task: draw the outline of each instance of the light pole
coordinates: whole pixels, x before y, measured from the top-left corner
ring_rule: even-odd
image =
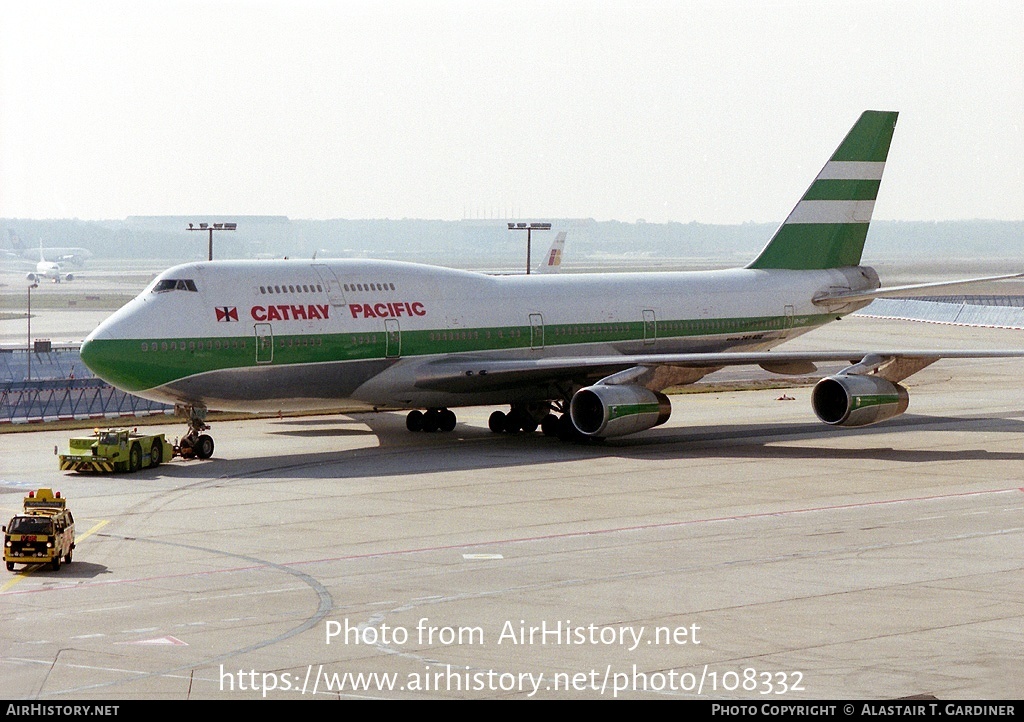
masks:
[[[527,223],[523,222],[511,223],[508,223],[508,230],[526,230],[527,234],[527,250],[526,273],[528,276],[531,271],[531,234],[533,230],[544,231],[552,229],[551,223],[547,222],[543,222]]]
[[[237,227],[237,223],[232,222],[222,223],[212,223],[200,222],[197,226],[192,223],[188,223],[188,231],[209,231],[208,254],[208,260],[213,261],[213,235],[214,231],[234,231]]]
[[[31,381],[31,375],[32,344],[31,335],[31,290],[38,287],[38,282],[35,281],[28,285],[27,290],[27,357],[28,361],[27,368],[27,376],[26,381]]]

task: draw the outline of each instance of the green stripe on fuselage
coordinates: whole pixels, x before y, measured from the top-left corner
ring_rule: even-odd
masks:
[[[355,333],[333,334],[274,334],[272,360],[268,363],[256,363],[257,340],[254,336],[226,338],[165,338],[124,340],[92,339],[82,347],[82,360],[94,373],[126,391],[142,392],[190,376],[227,369],[297,364],[328,363],[388,358],[388,339],[381,321],[381,328]],[[541,346],[541,339],[531,338],[531,325],[469,329],[403,330],[400,334],[400,357],[405,358],[421,356],[522,349]],[[788,328],[811,328],[835,319],[833,314],[812,314],[792,317],[774,316],[723,319],[657,320],[656,325],[657,342],[666,343],[674,339],[721,339],[724,335],[778,333]],[[651,326],[642,322],[547,324],[543,328],[543,354],[556,357],[558,348],[584,344],[635,343],[637,353],[656,352],[659,346],[644,344],[645,330],[651,332]],[[261,359],[268,356],[269,348],[260,348]]]

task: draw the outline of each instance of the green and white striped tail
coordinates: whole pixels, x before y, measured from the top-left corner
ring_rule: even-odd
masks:
[[[810,187],[760,254],[748,267],[755,269],[779,269],[812,270],[859,265],[864,244],[897,118],[898,112],[865,111],[818,175]]]

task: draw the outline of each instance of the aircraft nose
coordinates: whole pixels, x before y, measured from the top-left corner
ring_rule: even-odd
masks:
[[[107,347],[111,341],[98,339],[91,334],[83,343],[80,349],[80,358],[84,365],[97,376],[107,382],[117,386],[112,377],[116,375],[111,373],[113,367],[111,355]]]
[[[118,388],[129,392],[140,390],[145,387],[136,376],[129,346],[131,342],[110,337],[105,331],[102,323],[83,343],[80,350],[80,357],[83,364],[93,372],[97,377]]]

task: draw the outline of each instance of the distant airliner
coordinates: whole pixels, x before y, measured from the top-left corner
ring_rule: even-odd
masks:
[[[75,280],[73,274],[62,272],[61,266],[58,263],[46,260],[43,252],[43,248],[40,242],[39,255],[40,259],[36,266],[35,273],[26,273],[27,280],[34,282],[47,279],[59,284],[62,280],[71,281]]]
[[[40,249],[41,260],[62,264],[71,264],[77,267],[82,267],[87,259],[92,258],[92,252],[87,249],[79,247],[43,247],[40,240]],[[8,233],[12,247],[22,258],[33,259],[36,253],[35,249],[26,246],[16,231],[8,229]]]
[[[861,426],[897,416],[907,409],[908,393],[898,382],[941,358],[1020,356],[1022,351],[900,351],[867,349],[832,352],[781,352],[768,349],[867,305],[874,298],[990,279],[880,289],[876,271],[859,263],[898,113],[867,110],[862,115],[758,257],[744,268],[697,272],[489,275],[411,263],[365,260],[222,261],[183,264],[165,271],[141,294],[101,324],[84,342],[80,357],[99,377],[135,395],[178,405],[191,427],[181,443],[203,459],[214,453],[204,420],[207,409],[254,411],[330,409],[347,402],[408,409],[409,430],[453,430],[457,421],[451,407],[491,404],[511,407],[491,414],[489,425],[494,432],[542,431],[568,439],[612,437],[646,430],[668,420],[671,405],[663,389],[690,383],[728,365],[757,365],[776,373],[809,373],[817,362],[847,361],[850,367],[819,382],[812,392],[813,411],[828,425]]]

